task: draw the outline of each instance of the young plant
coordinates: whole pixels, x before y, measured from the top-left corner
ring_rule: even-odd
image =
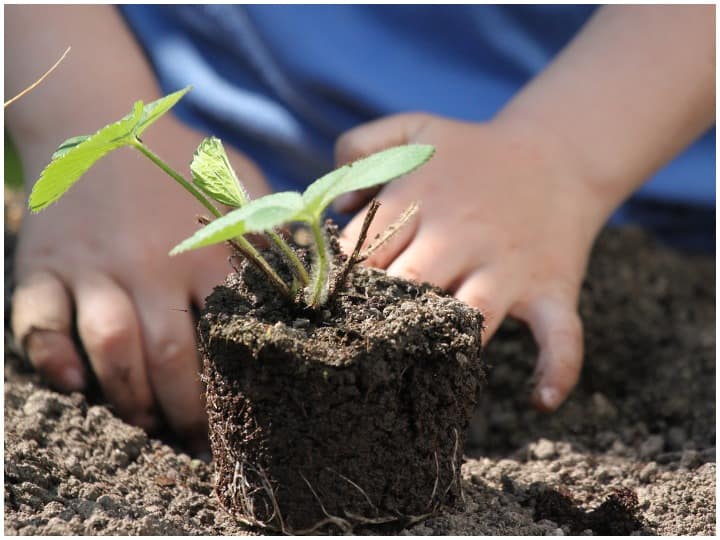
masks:
[[[94,134],[74,137],[62,143],[34,186],[29,199],[29,209],[37,213],[55,202],[101,158],[117,148],[128,146],[137,149],[191,194],[213,215],[214,221],[204,219],[208,224],[172,249],[171,255],[227,241],[240,253],[261,270],[281,293],[289,297],[301,296],[303,302],[314,308],[322,306],[328,298],[333,260],[322,221],[326,208],[341,194],[386,183],[419,167],[433,155],[434,147],[427,145],[406,145],[387,149],[334,170],[309,185],[304,192],[281,192],[251,200],[233,170],[220,140],[213,137],[204,139],[196,151],[190,166],[192,182],[188,181],[149,149],[139,138],[147,128],[175,105],[190,89],[186,88],[145,105],[140,101],[135,103],[132,112],[117,122],[106,126]],[[313,236],[314,262],[308,271],[296,253],[277,232],[277,228],[292,222],[300,222],[309,226]],[[293,274],[293,283],[289,285],[245,237],[249,234],[264,234],[283,257]],[[224,215],[212,201],[234,208]]]

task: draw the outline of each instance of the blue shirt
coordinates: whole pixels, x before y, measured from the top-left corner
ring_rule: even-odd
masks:
[[[184,121],[234,144],[258,163],[276,190],[299,189],[331,168],[333,143],[339,134],[359,124],[397,112],[420,111],[476,122],[490,119],[569,42],[596,9],[592,6],[435,6],[431,5],[371,6],[337,5],[177,6],[121,6],[122,12],[147,54],[164,91],[169,92],[188,85],[195,87],[175,110]],[[715,135],[714,128],[658,173],[612,217],[614,223],[637,221],[674,243],[701,249],[714,249],[715,183]]]

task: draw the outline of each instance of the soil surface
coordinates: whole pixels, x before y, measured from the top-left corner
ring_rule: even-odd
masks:
[[[436,288],[393,277],[377,270],[355,267],[343,289],[318,311],[284,302],[262,274],[246,263],[209,296],[199,324],[199,341],[203,359],[212,448],[218,479],[217,493],[224,507],[233,510],[251,524],[264,524],[282,532],[349,531],[357,524],[406,523],[434,514],[438,508],[454,504],[461,496],[460,469],[467,430],[483,378],[480,356],[481,313]]]
[[[715,258],[693,257],[664,248],[634,229],[604,232],[594,253],[580,303],[586,331],[586,361],[580,384],[567,403],[554,415],[543,415],[528,408],[529,382],[536,350],[526,327],[513,321],[506,323],[482,356],[490,365],[487,384],[472,422],[462,472],[465,507],[445,510],[438,516],[416,523],[400,534],[591,534],[641,532],[652,534],[715,534]],[[251,534],[259,532],[234,521],[212,497],[212,468],[118,420],[105,406],[89,403],[81,394],[62,395],[52,391],[6,347],[5,381],[5,533],[10,534]],[[368,527],[359,533],[388,532]]]

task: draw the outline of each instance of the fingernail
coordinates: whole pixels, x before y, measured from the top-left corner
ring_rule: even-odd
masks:
[[[539,389],[539,397],[540,401],[545,408],[553,410],[558,406],[560,398],[559,392],[555,389],[551,387],[543,387]]]
[[[354,198],[353,194],[347,193],[341,195],[336,198],[332,205],[334,210],[339,213],[343,213],[353,202]]]
[[[78,368],[70,367],[63,370],[61,377],[62,378],[63,386],[69,391],[78,391],[83,389],[85,385],[84,376],[82,372]]]

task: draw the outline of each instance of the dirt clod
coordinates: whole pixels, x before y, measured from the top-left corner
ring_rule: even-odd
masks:
[[[210,416],[210,436],[218,477],[217,492],[223,505],[246,521],[289,532],[329,529],[347,531],[359,524],[405,523],[435,514],[441,506],[450,506],[461,497],[460,468],[467,427],[483,375],[479,356],[482,315],[432,287],[387,276],[384,272],[357,267],[348,277],[348,286],[331,299],[324,314],[273,300],[266,281],[248,264],[209,297],[199,327]]]

